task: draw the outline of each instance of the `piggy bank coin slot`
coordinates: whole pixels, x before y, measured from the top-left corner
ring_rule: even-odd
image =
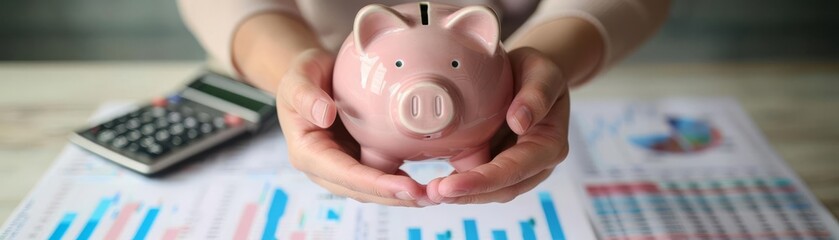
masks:
[[[423,25],[429,25],[428,8],[428,3],[426,2],[422,2],[424,3],[420,3],[421,19],[422,26]]]

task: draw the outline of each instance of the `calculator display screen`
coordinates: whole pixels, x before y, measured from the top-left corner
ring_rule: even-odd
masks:
[[[256,112],[261,112],[266,108],[272,107],[262,102],[237,94],[219,87],[215,86],[199,81],[190,84],[190,87],[223,100],[227,101]]]

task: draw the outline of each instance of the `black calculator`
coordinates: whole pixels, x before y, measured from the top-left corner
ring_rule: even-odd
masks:
[[[200,76],[181,90],[168,96],[155,98],[148,104],[141,106],[136,110],[94,125],[76,132],[70,137],[71,142],[106,159],[143,174],[153,174],[242,134],[258,132],[270,126],[276,126],[277,117],[274,97],[252,86],[225,76],[208,72]]]

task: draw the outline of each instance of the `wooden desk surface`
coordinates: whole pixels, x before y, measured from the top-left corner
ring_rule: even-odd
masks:
[[[673,96],[730,96],[738,99],[773,146],[804,180],[816,195],[836,216],[839,212],[839,98],[839,63],[821,64],[787,64],[739,64],[635,65],[618,67],[592,83],[572,93],[572,99],[619,98],[651,98]],[[67,143],[66,136],[82,124],[102,102],[117,100],[138,101],[176,89],[200,69],[200,62],[133,62],[123,63],[101,62],[77,63],[54,62],[50,63],[0,63],[0,190],[0,220],[5,220],[50,165],[61,149]]]

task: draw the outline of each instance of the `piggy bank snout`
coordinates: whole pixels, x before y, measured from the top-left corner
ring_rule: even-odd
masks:
[[[396,107],[392,113],[397,124],[404,130],[413,135],[418,135],[424,138],[440,137],[443,131],[453,124],[457,110],[458,101],[457,94],[442,81],[431,79],[426,79],[409,83],[402,87],[397,94],[395,99]]]

